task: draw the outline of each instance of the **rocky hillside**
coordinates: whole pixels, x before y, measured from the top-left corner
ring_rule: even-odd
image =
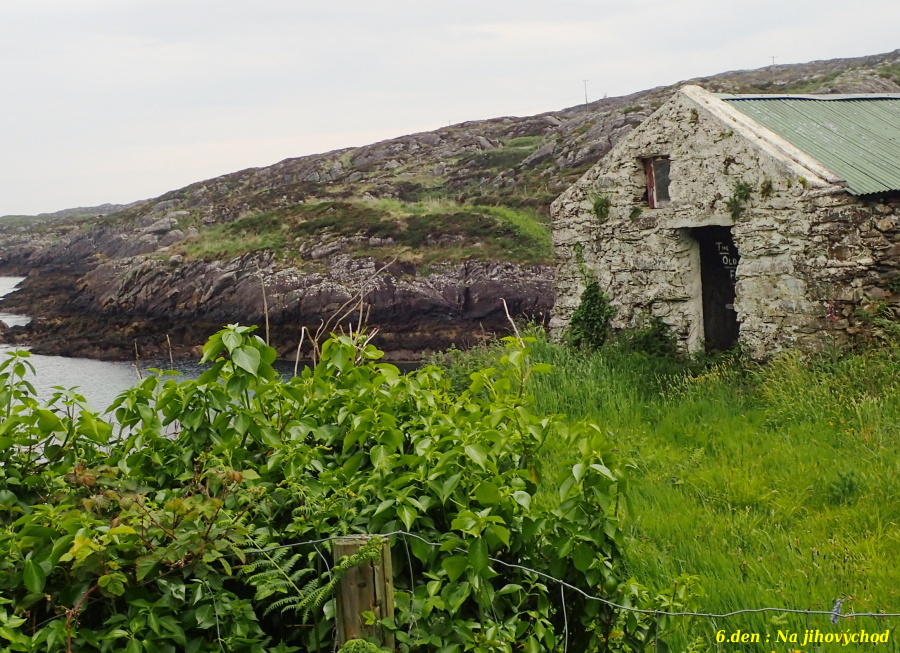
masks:
[[[248,169],[192,185],[88,221],[67,220],[9,226],[0,221],[0,269],[30,273],[24,289],[3,302],[4,310],[24,310],[38,317],[27,330],[7,337],[33,341],[39,351],[130,357],[136,340],[148,351],[159,351],[167,333],[177,346],[190,347],[223,322],[262,322],[268,308],[273,343],[286,355],[296,348],[301,324],[314,328],[361,295],[371,324],[381,329],[380,344],[401,357],[455,343],[463,347],[504,328],[503,297],[517,315],[542,320],[552,306],[553,266],[546,217],[550,202],[670,96],[681,83],[535,116],[470,122],[365,146],[286,160],[268,167]],[[755,93],[900,92],[900,50],[882,55],[737,71],[689,81],[716,92]]]
[[[139,201],[127,204],[114,204],[106,203],[98,206],[88,207],[80,207],[65,209],[59,211],[34,215],[8,215],[0,216],[0,233],[20,232],[49,229],[56,225],[64,225],[97,218],[119,212],[142,203]]]

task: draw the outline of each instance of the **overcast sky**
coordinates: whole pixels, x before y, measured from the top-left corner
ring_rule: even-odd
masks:
[[[896,0],[678,0],[460,0],[440,2],[395,0],[0,0],[0,214],[31,213],[147,198],[210,177],[287,158],[371,142],[469,120],[556,110],[583,102],[585,78],[590,101],[729,70],[780,64],[882,53],[899,47],[900,3]]]

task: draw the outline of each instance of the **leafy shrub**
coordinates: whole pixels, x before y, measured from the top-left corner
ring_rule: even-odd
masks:
[[[643,352],[654,356],[674,358],[678,356],[677,339],[671,328],[659,316],[653,316],[645,327],[636,329],[628,329],[621,332],[618,339],[621,345],[633,351]]]
[[[601,290],[597,280],[591,280],[587,284],[581,296],[580,304],[573,313],[564,339],[568,345],[575,347],[583,347],[594,350],[599,348],[608,340],[610,329],[610,321],[615,314],[615,309],[610,305],[607,297]]]
[[[338,653],[380,653],[381,649],[373,644],[370,643],[363,640],[355,639],[346,642],[341,648]]]
[[[0,633],[7,651],[199,651],[272,652],[332,650],[333,606],[322,591],[346,565],[323,564],[329,543],[307,543],[340,534],[413,532],[419,538],[392,536],[397,614],[380,625],[393,634],[399,651],[534,651],[559,649],[565,632],[573,650],[596,650],[614,634],[618,650],[639,650],[659,637],[665,619],[625,613],[561,588],[516,564],[559,578],[590,594],[605,593],[644,608],[653,604],[637,583],[621,579],[620,495],[624,479],[596,426],[572,426],[530,413],[525,387],[547,367],[529,364],[529,343],[510,339],[497,367],[473,372],[469,389],[455,394],[439,369],[429,367],[403,376],[393,365],[377,363],[381,353],[361,338],[335,337],[323,344],[320,364],[287,383],[271,367],[277,353],[247,328],[233,325],[211,337],[203,352],[213,367],[191,382],[154,375],[118,397],[108,420],[88,410],[79,396],[61,391],[46,404],[39,404],[27,379],[28,355],[19,351],[0,364]],[[540,452],[549,439],[567,442],[575,463],[556,475],[544,469]],[[558,501],[536,501],[538,488],[557,487]],[[265,571],[289,571],[290,584]]]

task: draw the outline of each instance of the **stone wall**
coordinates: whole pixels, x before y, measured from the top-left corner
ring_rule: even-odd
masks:
[[[832,338],[842,339],[858,330],[853,312],[874,301],[893,306],[900,304],[896,279],[900,273],[900,200],[865,201],[847,194],[838,178],[792,146],[697,87],[687,87],[659,109],[553,204],[553,237],[559,263],[556,304],[550,328],[559,335],[578,304],[587,278],[596,278],[617,310],[613,328],[638,327],[655,315],[671,326],[687,350],[699,350],[704,343],[698,243],[690,236],[689,228],[715,225],[730,226],[741,259],[737,269],[735,308],[740,322],[740,342],[754,355],[761,358],[787,346],[819,349]],[[643,158],[655,156],[670,157],[670,201],[661,208],[648,208]],[[728,205],[738,184],[749,186],[750,197],[736,208]],[[598,197],[608,200],[608,215],[597,215],[593,206]]]

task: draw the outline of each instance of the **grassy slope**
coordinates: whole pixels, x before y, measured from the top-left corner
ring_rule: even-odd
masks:
[[[591,355],[542,342],[535,347],[534,360],[554,364],[555,372],[535,379],[532,389],[538,410],[593,420],[606,430],[613,445],[634,463],[628,556],[632,573],[641,582],[658,591],[671,590],[673,578],[685,573],[698,576],[706,594],[696,602],[703,611],[718,612],[769,606],[830,611],[837,597],[846,596],[845,611],[900,611],[900,452],[900,349],[811,361],[789,354],[762,368],[726,363],[693,373],[675,362],[613,348]],[[698,636],[703,649],[713,649],[716,628],[776,634],[777,628],[802,633],[808,627],[826,631],[888,628],[869,618],[832,626],[827,619],[762,614],[691,623],[692,634],[681,633],[676,651]],[[723,644],[720,650],[785,650],[777,647]],[[568,465],[566,451],[550,451],[559,466]],[[470,363],[463,361],[457,371],[461,380]]]
[[[553,259],[547,219],[531,210],[495,206],[461,205],[446,201],[403,202],[383,199],[309,202],[246,216],[235,221],[207,228],[199,237],[180,245],[180,252],[193,259],[227,259],[258,249],[271,249],[287,260],[300,260],[302,249],[340,239],[351,239],[343,251],[359,256],[373,256],[379,259],[395,258],[422,263],[448,262],[465,259],[483,259],[506,260],[522,263],[547,263]],[[369,244],[370,237],[383,243],[375,246]]]

